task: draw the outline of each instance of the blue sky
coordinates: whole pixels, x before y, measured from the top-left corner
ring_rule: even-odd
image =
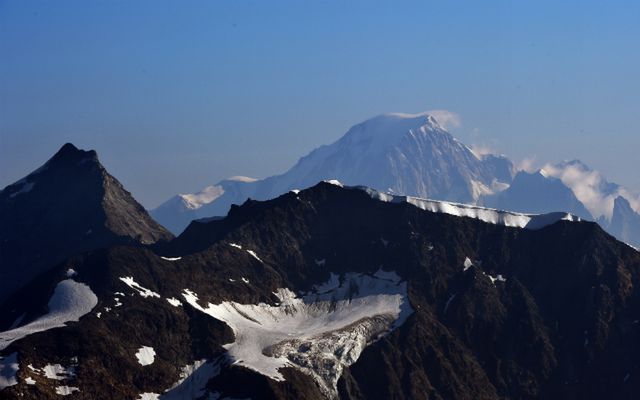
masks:
[[[460,115],[461,125],[452,132],[467,144],[487,146],[516,160],[534,157],[537,163],[577,158],[602,171],[608,178],[640,191],[637,156],[640,148],[640,51],[640,5],[636,2],[586,1],[389,2],[331,1],[320,2],[236,1],[0,1],[0,188],[34,170],[66,141],[98,151],[104,164],[146,206],[151,208],[175,193],[193,191],[231,175],[263,177],[282,172],[311,149],[338,139],[351,125],[381,113],[445,109]]]

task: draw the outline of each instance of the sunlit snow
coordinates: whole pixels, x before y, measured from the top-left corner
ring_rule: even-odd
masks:
[[[168,390],[161,397],[162,400],[175,400],[200,398],[206,394],[206,385],[208,381],[220,373],[223,358],[219,358],[211,361],[204,360],[198,360],[191,364],[184,366],[181,371],[179,380]]]
[[[325,180],[324,182],[340,187],[343,187],[343,185],[340,181],[335,179],[330,179],[332,180]]]
[[[71,366],[67,368],[59,364],[47,364],[45,367],[39,370],[32,367],[29,368],[35,372],[38,372],[44,375],[47,379],[58,380],[67,380],[75,378],[75,367]]]
[[[143,297],[155,297],[160,298],[159,294],[148,289],[143,287],[136,282],[134,281],[133,277],[120,277],[119,279],[122,281],[137,292]]]
[[[57,386],[55,390],[56,394],[65,396],[70,395],[75,391],[79,391],[79,387],[61,386]]]
[[[257,260],[261,262],[263,262],[257,255],[254,251],[250,250],[247,250],[248,253]]]
[[[406,299],[406,284],[394,273],[380,270],[372,276],[359,274],[348,274],[342,278],[332,273],[330,281],[316,287],[314,292],[298,298],[290,289],[279,289],[276,294],[280,301],[278,306],[266,304],[241,304],[233,302],[225,302],[216,305],[208,303],[205,308],[198,303],[198,295],[186,288],[183,294],[185,300],[196,309],[227,323],[234,331],[235,341],[225,346],[232,361],[279,381],[285,380],[278,369],[287,366],[295,367],[312,376],[329,397],[335,397],[337,381],[344,367],[353,364],[367,345],[373,340],[401,324],[412,311]]]
[[[473,266],[473,264],[471,260],[467,257],[464,262],[463,265],[463,271],[467,271],[469,268]]]
[[[462,217],[474,218],[488,223],[510,227],[516,227],[534,230],[541,229],[547,226],[562,220],[577,222],[582,221],[579,217],[563,212],[559,212],[544,214],[524,214],[450,202],[430,200],[407,196],[398,196],[385,193],[366,187],[359,186],[357,187],[346,187],[350,189],[363,190],[376,200],[393,203],[407,203],[415,206],[423,210],[438,213],[442,213]]]
[[[160,395],[155,393],[147,392],[139,394],[138,400],[158,400]]]
[[[167,301],[173,306],[178,307],[182,305],[181,301],[173,297],[169,298],[167,298]]]
[[[155,358],[155,351],[152,347],[146,346],[142,346],[142,347],[138,349],[137,353],[135,355],[138,360],[138,363],[143,366],[150,365],[154,362]]]

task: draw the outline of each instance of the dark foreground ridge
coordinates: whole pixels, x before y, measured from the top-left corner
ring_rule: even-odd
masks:
[[[6,344],[1,354],[19,365],[14,384],[0,392],[3,398],[58,398],[56,391],[72,391],[70,398],[112,398],[135,399],[155,392],[161,399],[186,398],[317,399],[487,399],[510,398],[626,399],[640,392],[640,342],[639,253],[605,233],[596,223],[559,220],[534,231],[423,210],[409,203],[378,201],[365,192],[323,183],[264,202],[250,201],[233,208],[225,219],[193,223],[179,238],[154,248],[124,245],[92,251],[65,261],[11,298],[12,307],[1,310],[4,332],[22,315],[21,327],[47,312],[47,303],[63,281],[86,285],[97,299],[90,312],[66,326],[32,334]],[[66,367],[59,380],[47,378],[47,365]],[[267,328],[287,331],[287,338],[273,338]],[[84,291],[80,303],[91,306],[92,297]],[[9,340],[7,332],[0,333],[0,349]],[[284,367],[269,372],[277,357]],[[312,327],[313,317],[327,323]],[[346,324],[351,315],[363,316]]]
[[[12,293],[49,268],[69,257],[84,251],[128,243],[150,244],[158,241],[171,239],[172,235],[156,222],[152,220],[144,209],[100,163],[96,152],[80,150],[68,142],[45,164],[24,178],[0,191],[0,252],[2,260],[0,267],[0,304]]]

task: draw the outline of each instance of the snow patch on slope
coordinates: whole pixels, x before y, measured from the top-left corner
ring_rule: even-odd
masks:
[[[193,399],[200,398],[206,394],[206,385],[208,381],[219,374],[221,370],[221,366],[223,362],[223,358],[219,358],[215,360],[209,361],[205,359],[201,360],[197,360],[192,364],[186,365],[181,369],[180,378],[165,394],[161,396],[161,400],[170,400]]]
[[[333,274],[330,281],[315,288],[314,292],[298,298],[290,289],[279,289],[275,294],[281,302],[276,306],[265,304],[241,304],[233,302],[225,302],[215,305],[210,303],[203,307],[198,302],[198,295],[186,288],[182,294],[188,303],[196,309],[228,324],[234,332],[235,342],[225,345],[232,362],[245,366],[278,381],[285,380],[279,369],[286,366],[294,367],[313,377],[323,391],[330,397],[337,397],[336,385],[343,368],[353,364],[367,345],[391,330],[401,325],[412,311],[407,301],[406,286],[395,273],[380,271],[374,275],[348,274],[341,278]]]
[[[173,306],[176,307],[178,307],[182,305],[181,301],[173,297],[165,299]]]
[[[181,259],[183,257],[169,257],[159,256],[163,259],[169,261],[176,261]]]
[[[251,256],[257,260],[262,263],[263,262],[257,255],[253,250],[246,250]]]
[[[156,355],[155,351],[153,347],[145,346],[140,347],[135,355],[138,360],[138,364],[145,366],[153,364]]]
[[[119,279],[124,282],[128,286],[136,291],[140,296],[145,297],[155,297],[160,298],[161,296],[157,293],[141,286],[131,277],[120,277]]]
[[[30,366],[30,369],[35,372],[42,374],[48,379],[55,380],[65,380],[74,379],[76,375],[74,365],[67,368],[59,364],[47,364],[46,366],[39,370]]]
[[[78,391],[79,393],[80,389],[78,387],[62,386],[57,386],[55,390],[56,394],[60,395],[65,396],[73,394],[73,392]]]
[[[13,342],[34,333],[45,331],[51,329],[65,326],[68,322],[77,321],[83,316],[91,311],[98,304],[98,298],[86,284],[80,283],[72,279],[67,279],[58,283],[48,304],[48,308],[49,312],[45,315],[30,323],[20,327],[0,333],[0,350],[3,350]]]

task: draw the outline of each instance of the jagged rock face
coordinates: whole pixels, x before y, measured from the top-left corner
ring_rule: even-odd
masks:
[[[609,231],[618,238],[631,244],[637,247],[640,247],[640,215],[634,211],[630,205],[629,201],[620,196],[615,199],[612,218],[608,226]]]
[[[99,162],[95,152],[79,150],[70,144],[66,144],[43,166],[23,179],[7,187],[0,192],[0,253],[2,257],[0,268],[0,304],[14,291],[23,286],[38,275],[66,258],[83,251],[105,247],[120,243],[153,243],[159,240],[168,240],[173,236],[156,222],[152,220],[144,209],[104,168]]]
[[[175,396],[178,385],[187,399],[208,396],[266,399],[388,399],[451,398],[462,399],[531,398],[629,398],[640,390],[638,339],[640,253],[608,236],[595,223],[560,221],[538,230],[511,228],[474,219],[424,211],[408,203],[382,202],[365,192],[324,183],[298,193],[289,193],[269,202],[250,201],[233,209],[224,220],[192,224],[178,239],[154,249],[124,246],[92,252],[59,265],[13,298],[10,307],[0,310],[3,331],[25,312],[22,325],[38,317],[59,282],[72,279],[91,288],[99,303],[77,323],[31,335],[10,344],[0,354],[19,367],[13,384],[0,393],[7,398],[57,398],[57,387],[78,388],[74,395],[85,398],[138,398],[144,392]],[[260,322],[263,328],[274,321],[293,321],[288,338],[281,341],[282,326],[276,335],[259,335],[254,341],[243,327]],[[54,363],[74,370],[60,381],[48,378],[43,371]],[[364,313],[356,321],[339,319],[342,310]],[[240,350],[264,343],[262,354],[247,354]],[[327,391],[327,384],[334,382],[335,362],[342,368],[334,387]],[[185,371],[201,371],[181,383]],[[78,275],[68,278],[69,267]]]

